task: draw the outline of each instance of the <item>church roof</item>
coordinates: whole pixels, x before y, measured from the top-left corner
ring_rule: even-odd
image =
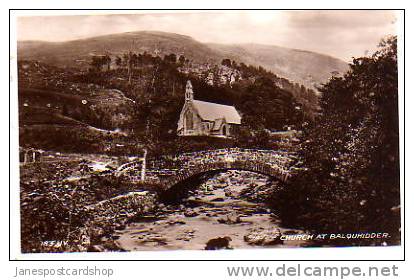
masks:
[[[241,124],[241,117],[234,106],[225,105],[197,100],[193,100],[192,102],[194,106],[203,120],[213,121],[224,118],[227,123]]]

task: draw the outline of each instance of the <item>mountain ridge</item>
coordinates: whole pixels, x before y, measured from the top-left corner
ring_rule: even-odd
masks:
[[[18,41],[18,59],[31,60],[36,60],[56,66],[63,67],[86,67],[92,54],[107,53],[114,55],[121,55],[129,51],[154,53],[158,51],[160,55],[166,55],[172,53],[185,56],[195,63],[202,64],[208,63],[213,64],[219,64],[223,59],[227,58],[250,65],[260,66],[280,76],[310,88],[315,88],[320,84],[325,82],[331,77],[332,73],[344,73],[348,68],[348,64],[340,59],[327,55],[305,50],[253,43],[237,44],[202,43],[187,35],[158,31],[133,31],[128,32],[104,35],[61,42],[55,42],[31,40],[27,41]]]

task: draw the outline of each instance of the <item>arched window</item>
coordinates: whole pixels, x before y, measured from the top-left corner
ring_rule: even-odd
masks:
[[[192,112],[188,110],[185,115],[185,125],[186,129],[188,129],[192,130],[193,128],[193,116]]]

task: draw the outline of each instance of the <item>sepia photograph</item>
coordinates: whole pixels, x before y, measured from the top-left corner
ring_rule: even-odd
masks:
[[[397,12],[392,10],[168,10],[160,11],[132,11],[70,15],[20,15],[16,18],[18,126],[19,182],[19,202],[20,218],[20,249],[22,254],[35,253],[112,252],[192,250],[222,250],[288,248],[382,247],[401,246],[401,206],[400,149],[398,59],[401,49],[397,26],[403,24]]]

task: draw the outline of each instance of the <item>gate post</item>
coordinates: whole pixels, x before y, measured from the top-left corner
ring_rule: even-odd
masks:
[[[24,151],[24,159],[23,163],[25,164],[28,163],[28,151]]]
[[[141,181],[145,181],[146,173],[146,163],[147,149],[144,149],[144,154],[142,160],[141,176]]]

